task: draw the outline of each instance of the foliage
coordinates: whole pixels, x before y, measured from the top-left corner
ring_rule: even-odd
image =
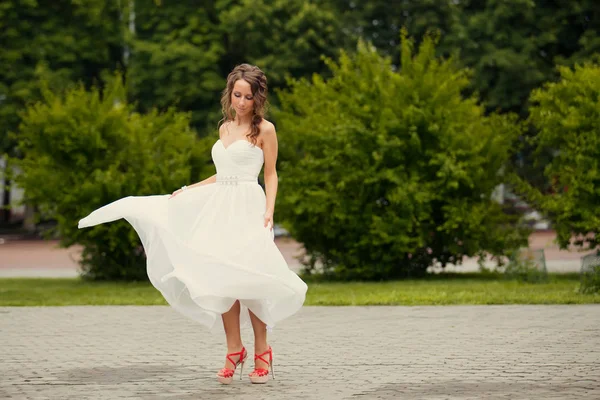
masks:
[[[518,112],[524,117],[527,112],[527,100],[532,89],[539,87],[542,83],[556,78],[554,68],[555,64],[571,65],[586,59],[600,51],[600,12],[596,0],[565,0],[553,1],[531,0],[465,0],[457,1],[439,0],[405,1],[390,7],[387,0],[372,0],[368,2],[358,2],[350,0],[331,0],[338,10],[345,30],[352,36],[364,38],[373,43],[379,51],[392,56],[393,63],[399,61],[397,32],[402,27],[406,28],[411,36],[420,39],[427,30],[438,29],[442,37],[437,49],[437,55],[459,55],[461,65],[473,69],[473,78],[469,89],[480,96],[489,111],[497,110]]]
[[[355,36],[362,37],[372,42],[380,52],[391,55],[393,63],[399,64],[398,37],[397,32],[400,27],[405,27],[411,36],[419,40],[427,29],[437,29],[441,34],[441,40],[435,51],[441,56],[453,55],[461,65],[473,71],[473,78],[466,91],[478,95],[488,111],[516,112],[524,119],[528,113],[528,100],[531,90],[541,86],[544,82],[557,80],[555,65],[570,65],[590,59],[600,51],[600,10],[597,0],[565,0],[553,1],[531,0],[463,0],[459,1],[439,0],[404,1],[389,7],[389,1],[377,0],[358,2],[351,0],[331,0],[338,9],[343,22],[344,30]],[[533,156],[531,147],[524,145],[514,157],[513,162],[521,176],[543,191],[549,185],[543,175],[543,167],[550,158],[549,154],[536,153],[537,160],[541,160],[541,167],[532,168]],[[535,131],[525,130],[524,138],[535,135]]]
[[[218,9],[214,2],[203,2],[199,5],[197,1],[188,0],[175,2],[135,2],[135,9],[127,12],[135,12],[135,34],[130,36],[132,55],[128,68],[127,80],[131,99],[137,103],[142,113],[155,107],[162,109],[172,107],[192,113],[192,123],[202,132],[209,129],[215,132],[220,110],[219,103],[220,93],[225,83],[225,76],[220,69],[220,60],[225,52],[222,31],[218,19]]]
[[[552,184],[552,191],[546,195],[523,180],[515,178],[515,185],[527,198],[533,204],[550,218],[557,233],[559,245],[563,248],[567,248],[571,242],[572,236],[576,235],[575,245],[592,249],[600,245],[600,125],[600,65],[589,63],[572,68],[560,67],[561,81],[554,83],[550,83],[532,93],[531,100],[532,104],[529,122],[539,132],[532,141],[537,153],[552,151],[553,157],[544,170],[546,176]]]
[[[480,94],[489,111],[497,109],[519,111],[524,115],[530,90],[555,77],[553,66],[557,63],[569,65],[587,59],[600,50],[600,12],[595,0],[579,0],[544,2],[537,0],[480,1],[464,0],[459,2],[444,0],[405,1],[390,7],[388,1],[312,0],[269,1],[221,0],[215,2],[118,1],[91,0],[84,3],[73,0],[7,0],[0,7],[0,60],[11,67],[0,70],[0,152],[12,151],[14,144],[7,141],[7,133],[18,126],[18,113],[26,104],[39,98],[38,77],[54,81],[60,90],[67,83],[82,81],[88,86],[96,81],[102,83],[101,72],[126,66],[130,99],[143,113],[153,107],[164,109],[175,105],[179,110],[192,112],[192,121],[202,136],[208,131],[213,132],[219,115],[218,98],[226,76],[233,66],[242,62],[256,63],[268,73],[272,89],[286,87],[285,77],[299,78],[328,72],[320,58],[321,54],[332,57],[339,48],[350,49],[359,36],[373,43],[384,54],[391,55],[394,63],[399,62],[398,30],[405,26],[410,35],[420,40],[428,29],[439,29],[442,38],[436,50],[439,56],[460,52],[460,63],[474,70],[471,89]]]
[[[104,69],[115,69],[120,65],[121,55],[121,34],[117,2],[106,2],[102,0],[91,0],[84,3],[72,0],[8,0],[0,2],[0,63],[3,67],[0,71],[0,157],[7,155],[18,155],[16,151],[16,141],[10,133],[16,132],[20,121],[19,113],[23,111],[26,105],[39,99],[41,95],[39,82],[43,79],[53,88],[60,90],[74,81],[81,81],[88,85],[97,80]],[[11,184],[9,171],[2,179],[1,186],[7,189],[0,200],[0,223],[9,221],[10,190]]]
[[[330,0],[337,10],[342,21],[343,30],[349,40],[349,44],[355,43],[357,38],[361,38],[373,44],[381,54],[390,56],[394,64],[399,63],[400,51],[400,37],[398,33],[401,28],[406,29],[409,35],[419,42],[427,32],[436,30],[440,32],[443,38],[450,34],[455,24],[459,22],[462,12],[460,3],[446,0],[429,0],[396,2],[392,8],[388,0],[375,0],[359,2],[352,0]],[[439,55],[446,53],[443,39],[436,49]]]
[[[432,263],[460,263],[463,257],[486,251],[499,257],[523,243],[523,232],[511,224],[510,219],[489,196],[502,179],[502,169],[521,130],[513,116],[484,115],[483,109],[474,98],[461,98],[461,92],[469,83],[467,71],[457,68],[453,60],[441,61],[435,58],[435,39],[427,37],[414,55],[411,41],[404,38],[401,49],[402,69],[397,73],[392,71],[389,59],[383,58],[369,45],[360,42],[355,56],[343,52],[338,63],[328,60],[334,78],[326,81],[316,75],[311,82],[303,80],[293,82],[291,91],[280,94],[283,108],[276,114],[281,134],[280,210],[293,236],[303,243],[314,267],[318,261],[323,264],[326,273],[348,279],[384,279],[423,274]]]
[[[255,64],[267,72],[271,89],[283,87],[288,76],[301,77],[325,70],[320,58],[321,54],[332,54],[339,45],[339,29],[336,14],[322,1],[308,2],[304,0],[254,1],[249,0],[208,2],[188,1],[135,4],[136,33],[131,36],[132,56],[128,71],[128,80],[131,90],[131,97],[137,101],[141,111],[154,107],[164,108],[174,106],[181,110],[192,112],[192,122],[202,136],[214,133],[220,116],[219,98],[228,74],[237,64],[247,62]]]
[[[21,160],[16,160],[23,171],[17,183],[26,190],[26,202],[38,207],[42,217],[55,219],[58,223],[54,232],[60,236],[63,247],[81,243],[84,247],[82,266],[85,277],[96,279],[146,279],[144,254],[135,231],[124,220],[83,230],[77,229],[78,221],[95,209],[120,198],[132,195],[147,195],[172,192],[175,188],[190,181],[190,159],[196,135],[189,128],[189,115],[170,110],[160,114],[155,110],[143,115],[132,111],[132,106],[126,103],[126,92],[121,82],[121,77],[117,75],[102,92],[95,88],[88,92],[81,85],[60,96],[44,90],[44,100],[28,108],[22,117],[23,121],[20,127],[19,148],[26,156]]]
[[[458,50],[463,64],[474,69],[473,89],[479,93],[489,110],[515,111],[526,117],[530,92],[545,82],[556,79],[554,67],[556,63],[570,64],[572,60],[587,56],[600,49],[600,41],[590,39],[595,37],[600,29],[598,9],[595,0],[554,1],[550,2],[537,0],[488,0],[484,1],[467,1],[462,4],[463,9],[460,20],[453,27],[452,32],[445,42],[448,47]]]
[[[7,152],[12,154],[15,145],[14,141],[10,141],[8,133],[15,131],[19,123],[19,113],[27,104],[40,98],[39,77],[43,77],[47,81],[51,81],[53,86],[60,88],[73,81],[81,81],[89,85],[99,78],[102,70],[119,68],[121,57],[121,32],[117,2],[108,2],[101,0],[92,0],[84,2],[70,0],[7,0],[0,3],[0,62],[4,67],[0,71],[0,154]]]
[[[286,79],[290,77],[309,77],[314,73],[327,72],[327,68],[321,60],[322,55],[333,56],[338,48],[342,46],[341,22],[335,9],[329,5],[327,0],[277,0],[273,1],[257,0],[242,0],[223,8],[220,17],[221,25],[225,35],[227,46],[226,56],[228,69],[241,62],[253,63],[266,70],[271,87],[280,88],[286,86]]]

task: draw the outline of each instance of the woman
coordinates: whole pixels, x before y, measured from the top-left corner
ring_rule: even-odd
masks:
[[[254,370],[249,376],[252,383],[266,383],[273,372],[273,352],[267,341],[267,331],[279,321],[295,313],[304,303],[307,286],[287,265],[273,240],[273,216],[278,183],[276,168],[278,145],[274,125],[264,119],[268,80],[259,68],[243,63],[230,72],[221,100],[224,118],[219,130],[219,138],[212,148],[211,153],[217,174],[167,195],[127,197],[100,208],[79,222],[79,229],[123,218],[133,225],[142,241],[147,257],[147,272],[151,282],[176,310],[215,331],[224,331],[226,335],[227,354],[224,368],[217,374],[218,382],[230,384],[237,366],[244,363],[248,354],[241,340],[240,327],[250,322],[254,332]],[[266,196],[257,179],[263,164]]]

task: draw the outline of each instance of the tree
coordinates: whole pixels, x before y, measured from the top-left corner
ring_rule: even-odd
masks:
[[[544,168],[545,176],[552,184],[552,193],[544,193],[522,179],[514,178],[516,186],[527,198],[551,219],[556,230],[559,244],[564,249],[571,243],[574,234],[576,238],[575,244],[582,247],[597,248],[600,242],[600,126],[600,64],[585,63],[574,67],[559,67],[560,81],[548,84],[532,93],[529,122],[538,133],[532,140],[536,155],[550,151],[554,156]]]
[[[600,50],[600,9],[595,0],[418,0],[407,0],[390,5],[390,1],[376,0],[365,2],[345,0],[330,0],[341,16],[343,29],[353,39],[361,37],[373,43],[381,53],[392,56],[393,64],[399,61],[397,30],[404,27],[418,42],[428,30],[438,30],[442,37],[435,51],[441,56],[455,55],[463,66],[473,70],[473,78],[469,90],[479,95],[488,111],[516,112],[526,119],[528,98],[532,89],[540,86],[544,82],[556,79],[554,64],[569,65],[584,60]]]
[[[456,20],[448,35],[444,37],[445,48],[455,52],[465,66],[473,69],[474,77],[469,90],[479,94],[488,111],[517,112],[522,119],[526,119],[529,111],[528,101],[531,91],[539,87],[544,83],[558,80],[555,65],[571,65],[575,62],[589,57],[600,50],[600,41],[597,34],[600,30],[600,11],[595,0],[496,0],[476,1],[468,0],[460,2],[461,11],[460,18]],[[528,144],[528,138],[537,135],[532,124],[522,137],[522,147],[515,155],[513,162],[520,176],[541,190],[545,190],[550,184],[544,177],[543,168],[552,157],[550,149],[533,155],[534,151]],[[534,156],[539,162],[534,168]]]
[[[220,68],[220,60],[224,53],[221,27],[219,23],[217,3],[210,1],[202,2],[187,0],[175,2],[135,2],[134,10],[128,10],[135,13],[135,32],[130,38],[132,49],[132,55],[128,70],[127,78],[131,100],[138,104],[138,110],[143,113],[155,107],[163,110],[172,107],[192,113],[192,122],[202,135],[208,130],[216,131],[220,108],[218,107],[220,94],[226,80]]]
[[[225,37],[226,54],[223,60],[223,72],[227,73],[237,64],[244,62],[254,63],[266,71],[272,88],[285,88],[287,78],[309,77],[314,73],[323,73],[328,70],[321,59],[322,55],[333,56],[338,47],[342,46],[341,22],[335,9],[325,0],[277,0],[273,1],[257,0],[242,0],[224,7],[219,16]]]
[[[444,0],[414,0],[395,2],[392,7],[388,0],[373,0],[366,2],[350,0],[331,0],[342,21],[342,29],[347,37],[346,48],[350,49],[357,39],[361,38],[373,44],[381,54],[390,56],[393,64],[398,64],[400,55],[399,37],[398,33],[401,28],[406,29],[409,34],[418,44],[428,31],[438,31],[444,39],[460,19],[462,10],[459,2]],[[448,54],[442,39],[436,48],[437,54]]]
[[[332,54],[340,44],[339,24],[336,13],[323,1],[288,0],[272,1],[226,0],[215,2],[188,1],[181,2],[163,2],[158,4],[135,2],[135,33],[132,38],[132,59],[128,73],[132,99],[138,103],[141,111],[155,106],[161,108],[175,106],[180,110],[192,112],[192,121],[202,137],[215,133],[217,123],[220,118],[220,96],[229,73],[236,65],[246,62],[256,64],[267,73],[270,89],[285,87],[287,78],[308,76],[324,71],[325,67],[320,58],[321,54]]]
[[[0,70],[0,155],[15,155],[16,141],[11,139],[11,132],[16,133],[20,120],[20,114],[29,103],[34,102],[40,98],[39,82],[42,77],[55,89],[59,90],[76,81],[84,82],[88,86],[99,79],[102,72],[107,69],[112,70],[120,66],[122,53],[121,47],[122,37],[117,2],[107,2],[100,0],[88,1],[84,4],[71,0],[28,0],[24,1],[8,0],[0,3],[0,63],[5,67]],[[8,206],[10,198],[6,197],[3,202],[4,206]],[[10,186],[10,182],[5,182],[6,189]],[[4,215],[5,222],[9,216]]]
[[[78,230],[78,221],[94,210],[117,199],[133,195],[147,195],[169,193],[191,179],[191,159],[196,135],[189,127],[189,115],[170,109],[163,113],[153,110],[146,114],[133,113],[132,106],[126,103],[126,92],[121,82],[121,77],[117,76],[101,91],[95,87],[88,91],[81,85],[60,96],[44,89],[42,101],[29,107],[23,115],[20,128],[19,149],[24,155],[23,159],[15,161],[23,171],[16,182],[25,190],[27,203],[34,205],[40,210],[39,218],[56,220],[57,224],[50,234],[57,233],[63,247],[79,244],[84,246],[82,264],[84,277],[94,279],[147,280],[144,253],[137,235],[128,223],[120,221],[83,230]]]
[[[515,116],[484,115],[484,110],[473,97],[464,99],[460,94],[469,83],[467,71],[458,68],[453,60],[441,61],[435,57],[435,40],[428,36],[414,55],[411,40],[403,39],[401,49],[401,70],[396,73],[392,71],[390,59],[382,57],[370,46],[360,41],[356,56],[343,52],[338,63],[328,60],[333,76],[329,81],[316,76],[311,80],[295,80],[290,91],[281,93],[282,109],[277,113],[281,142],[280,214],[295,238],[302,242],[313,262],[320,261],[331,276],[349,279],[384,279],[423,274],[432,263],[460,263],[464,257],[486,252],[501,257],[525,242],[523,233],[490,197],[493,190],[503,180],[502,171],[520,132]]]
[[[600,41],[594,39],[600,27],[596,0],[551,0],[494,0],[478,1],[468,0],[461,2],[461,18],[456,21],[445,41],[446,48],[457,49],[464,66],[474,69],[473,89],[479,93],[488,110],[510,111],[519,113],[524,118],[527,114],[527,101],[531,91],[545,82],[556,80],[554,63],[570,63],[571,59],[587,55],[600,49]]]

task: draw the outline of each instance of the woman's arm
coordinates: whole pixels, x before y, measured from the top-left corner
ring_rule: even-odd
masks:
[[[206,179],[196,183],[188,186],[187,188],[191,188],[208,184],[215,183],[216,183],[216,174],[215,174]]]
[[[276,164],[278,152],[278,143],[275,128],[271,122],[266,124],[262,133],[263,139],[263,144],[262,148],[264,155],[264,176],[266,196],[266,211],[264,217],[264,226],[266,227],[270,222],[272,231],[273,227],[273,217],[277,192],[278,186],[278,178],[276,168]]]
[[[182,188],[177,190],[172,193],[171,197],[172,197],[180,193],[184,190],[185,190],[196,187],[201,186],[208,184],[216,183],[216,174],[215,174],[206,179],[191,185],[187,186],[185,186],[185,189]],[[219,137],[222,138],[226,131],[225,123],[219,127]]]
[[[178,189],[172,193],[171,197],[175,196],[185,190],[196,187],[201,186],[208,184],[215,183],[216,181],[216,174],[206,179],[191,185],[187,186],[186,185],[184,190],[183,188]]]

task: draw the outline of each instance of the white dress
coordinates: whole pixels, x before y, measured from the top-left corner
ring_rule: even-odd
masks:
[[[220,139],[213,145],[211,153],[217,172],[217,182],[188,189],[177,195],[132,196],[118,200],[94,211],[88,216],[79,221],[79,229],[124,218],[134,227],[143,244],[147,259],[147,273],[151,282],[173,308],[214,331],[223,331],[221,314],[227,312],[238,298],[242,306],[240,317],[242,326],[249,323],[248,309],[252,310],[270,329],[279,321],[297,312],[304,303],[307,286],[289,267],[274,242],[274,236],[270,226],[264,227],[264,214],[266,210],[266,199],[264,191],[258,183],[258,176],[265,160],[262,150],[244,139],[234,141],[226,148]]]

